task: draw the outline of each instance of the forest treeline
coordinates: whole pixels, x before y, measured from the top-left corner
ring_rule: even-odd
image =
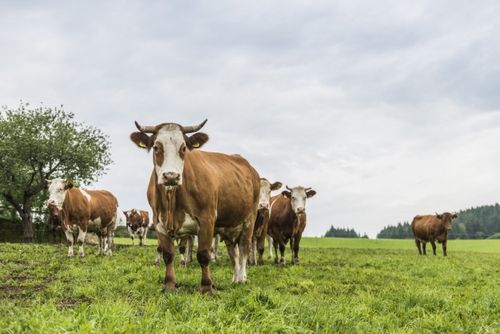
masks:
[[[451,231],[449,234],[449,239],[483,239],[491,237],[495,234],[500,232],[500,205],[497,203],[493,205],[481,206],[464,210],[458,211],[458,218],[453,221],[453,226]],[[401,222],[396,225],[390,225],[385,227],[377,234],[377,238],[387,238],[398,239],[413,238],[413,234],[411,228],[411,222]]]
[[[328,237],[347,238],[367,238],[369,237],[365,234],[362,236],[353,229],[346,228],[342,227],[340,228],[336,228],[332,225],[328,231],[326,233],[324,237]]]

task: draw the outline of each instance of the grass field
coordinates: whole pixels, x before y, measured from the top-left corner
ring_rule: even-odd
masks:
[[[65,245],[0,244],[0,333],[233,333],[237,332],[326,333],[331,332],[354,333],[454,333],[458,332],[487,333],[500,333],[500,240],[449,241],[448,256],[418,256],[413,242],[409,240],[324,239],[307,238],[303,240],[300,266],[278,268],[269,261],[263,266],[250,268],[248,284],[235,286],[230,283],[231,271],[227,254],[211,266],[217,293],[211,296],[199,294],[200,269],[196,262],[183,269],[176,266],[178,290],[173,293],[162,292],[163,269],[152,265],[156,247],[130,247],[130,239],[117,239],[114,257],[96,257],[96,247],[87,246],[87,257],[67,259]]]

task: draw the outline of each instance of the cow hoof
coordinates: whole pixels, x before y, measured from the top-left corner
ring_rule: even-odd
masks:
[[[187,264],[185,260],[181,260],[180,263],[180,264],[182,267],[186,267],[186,263]]]
[[[176,287],[176,284],[173,282],[168,282],[170,283],[165,283],[164,286],[164,291],[168,292],[169,291],[175,291]]]
[[[86,255],[82,252],[80,253],[79,254],[80,257],[84,257]]]
[[[200,292],[204,294],[210,294],[210,295],[214,294],[215,291],[213,285],[202,285],[200,288]]]

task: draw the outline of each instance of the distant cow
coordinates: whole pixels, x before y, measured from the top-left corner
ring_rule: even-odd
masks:
[[[433,215],[418,215],[414,217],[411,225],[415,240],[416,245],[420,254],[422,254],[421,244],[422,242],[423,254],[426,255],[426,244],[428,241],[431,243],[434,255],[436,255],[436,247],[435,240],[442,244],[443,251],[443,255],[447,257],[447,243],[448,233],[452,228],[452,221],[459,215],[446,212],[445,213]]]
[[[271,198],[271,209],[268,233],[272,238],[275,251],[275,263],[285,264],[285,259],[284,255],[285,247],[289,240],[292,253],[292,264],[299,264],[299,246],[302,234],[306,225],[306,213],[305,211],[306,199],[314,196],[317,192],[309,188],[305,188],[300,186],[292,188],[287,187],[285,191],[278,195]],[[278,245],[281,254],[281,258],[278,262]]]
[[[233,283],[244,283],[247,278],[246,266],[257,208],[259,192],[259,175],[251,165],[241,156],[202,151],[197,150],[208,141],[208,135],[199,131],[207,120],[196,126],[183,126],[173,123],[163,123],[156,126],[141,126],[136,123],[139,132],[132,133],[130,138],[137,146],[153,151],[153,168],[150,179],[148,197],[154,208],[154,214],[157,218],[156,229],[164,261],[166,265],[165,280],[165,289],[170,290],[175,289],[176,279],[173,264],[175,253],[174,238],[189,235],[198,235],[197,258],[202,270],[201,292],[213,292],[213,286],[209,266],[211,255],[211,246],[214,233],[219,233],[227,245],[233,267]]]
[[[99,254],[103,255],[106,250],[110,256],[112,255],[111,245],[116,222],[118,204],[117,200],[110,192],[102,190],[85,190],[78,188],[74,188],[72,182],[62,179],[55,179],[51,180],[47,180],[49,187],[49,195],[48,205],[54,205],[60,210],[62,226],[68,242],[68,256],[73,256],[73,234],[71,228],[77,225],[78,231],[79,256],[84,256],[84,251],[83,246],[87,232],[96,232],[99,239]]]
[[[249,264],[263,264],[263,255],[265,247],[265,241],[268,234],[268,225],[271,208],[270,207],[271,191],[277,190],[282,187],[282,182],[274,182],[272,185],[266,178],[260,178],[260,190],[258,210],[252,240],[252,246],[249,259]],[[258,261],[256,258],[258,253]]]
[[[139,246],[143,246],[146,238],[149,224],[149,212],[142,210],[132,209],[124,212],[126,219],[126,226],[132,241],[132,245],[134,245],[134,236],[137,236],[139,239]]]

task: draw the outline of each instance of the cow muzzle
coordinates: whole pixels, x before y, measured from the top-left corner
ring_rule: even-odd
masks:
[[[166,172],[162,174],[162,180],[163,185],[168,186],[175,186],[179,185],[180,177],[182,176],[178,173],[172,172]]]
[[[296,212],[297,215],[305,214],[305,208],[297,208],[295,212]]]
[[[267,203],[259,203],[258,209],[261,210],[269,210],[269,204]]]

